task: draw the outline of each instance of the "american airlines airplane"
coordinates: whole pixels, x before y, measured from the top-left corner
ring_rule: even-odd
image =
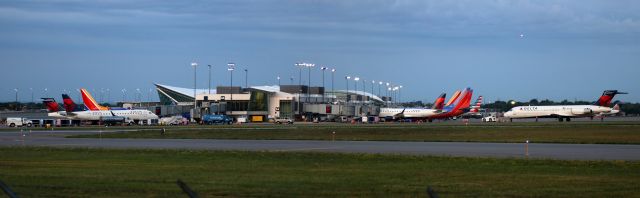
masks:
[[[615,90],[605,90],[600,98],[593,105],[563,105],[541,106],[520,106],[514,107],[503,115],[512,121],[519,118],[557,118],[561,122],[564,120],[569,121],[573,118],[580,117],[590,117],[614,114],[619,113],[619,106],[613,108],[609,107],[614,96],[618,94],[628,94]]]
[[[58,104],[51,98],[43,98],[45,104],[50,112],[48,115],[55,118],[76,120],[95,121],[103,121],[126,120],[137,122],[141,120],[158,119],[158,116],[148,110],[97,110],[93,111],[87,110],[81,110],[77,109],[77,105],[73,101],[67,94],[63,94],[64,108],[66,109],[63,111],[58,111]]]

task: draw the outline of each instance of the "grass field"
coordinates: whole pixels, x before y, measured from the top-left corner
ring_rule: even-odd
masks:
[[[528,139],[533,142],[542,143],[577,143],[582,144],[586,143],[603,144],[640,144],[640,123],[619,122],[621,123],[535,123],[501,124],[452,125],[440,124],[391,124],[357,125],[342,124],[338,125],[266,125],[182,127],[178,128],[168,127],[164,135],[159,132],[160,128],[156,128],[143,131],[102,134],[102,138],[153,138],[224,139],[296,140],[344,140],[367,141],[447,141],[470,142],[523,142]],[[98,137],[98,135],[79,135],[71,137]]]
[[[425,186],[430,185],[443,197],[638,197],[640,190],[640,162],[613,161],[609,162],[591,161],[567,161],[444,157],[428,157],[357,154],[204,151],[164,150],[130,150],[74,149],[16,147],[12,148],[0,148],[0,178],[22,197],[179,197],[184,196],[174,181],[180,178],[203,197],[228,196],[234,197],[265,196],[290,197],[351,197],[356,196],[375,197],[426,197]]]

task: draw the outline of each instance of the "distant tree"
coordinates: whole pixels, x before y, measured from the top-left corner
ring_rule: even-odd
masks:
[[[530,105],[539,105],[539,101],[536,99],[531,99],[529,102]]]

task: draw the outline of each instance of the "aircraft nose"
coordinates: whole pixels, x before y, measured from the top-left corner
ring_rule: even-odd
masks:
[[[511,111],[507,111],[509,112],[505,112],[504,115],[503,113],[504,117],[511,117],[512,116],[512,112]]]

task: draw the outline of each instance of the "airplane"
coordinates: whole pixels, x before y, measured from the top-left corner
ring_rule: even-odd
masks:
[[[437,114],[426,118],[429,122],[431,122],[435,119],[446,119],[459,116],[466,112],[470,106],[470,101],[472,97],[473,93],[473,90],[469,88],[466,88],[462,93],[458,94],[453,94],[455,95],[459,95],[455,98],[459,98],[458,102],[454,104],[453,102],[449,105],[443,108],[442,113]]]
[[[148,110],[126,110],[128,109],[120,110],[89,110],[79,109],[77,105],[73,101],[67,94],[62,94],[63,99],[64,111],[57,111],[59,105],[51,98],[46,98],[43,102],[47,106],[49,111],[52,111],[48,115],[55,118],[76,120],[91,121],[114,121],[118,120],[125,121],[129,121],[129,124],[142,120],[158,119],[158,116]]]
[[[83,102],[86,108],[87,109],[91,111],[106,110],[126,110],[126,108],[112,107],[106,107],[99,105],[89,92],[85,89],[83,87],[80,91],[82,95]]]
[[[446,97],[446,93],[442,93],[435,101],[431,109],[423,108],[381,108],[379,116],[385,118],[391,117],[395,120],[402,118],[420,119],[434,115],[438,113],[442,108]]]
[[[431,122],[435,119],[444,119],[461,115],[465,112],[465,109],[469,108],[470,100],[473,91],[469,88],[466,88],[463,93],[457,90],[454,94],[454,97],[447,102],[449,105],[442,107],[445,100],[446,94],[442,94],[438,97],[434,103],[434,105],[431,109],[421,108],[414,108],[410,109],[402,108],[381,108],[380,117],[393,117],[394,119],[401,118],[407,118],[423,120],[427,120]]]
[[[584,117],[589,117],[593,118],[594,116],[605,115],[619,112],[619,106],[614,108],[608,107],[611,103],[611,101],[616,94],[628,94],[617,90],[605,90],[602,95],[597,101],[590,105],[562,105],[540,106],[520,106],[514,107],[503,115],[511,120],[521,118],[536,118],[536,122],[538,118],[558,118],[558,122],[571,121],[571,118]]]
[[[482,118],[482,114],[480,112],[480,108],[482,104],[483,100],[483,96],[479,96],[477,100],[476,101],[475,105],[470,108],[469,112],[467,112],[461,115],[462,118]]]

